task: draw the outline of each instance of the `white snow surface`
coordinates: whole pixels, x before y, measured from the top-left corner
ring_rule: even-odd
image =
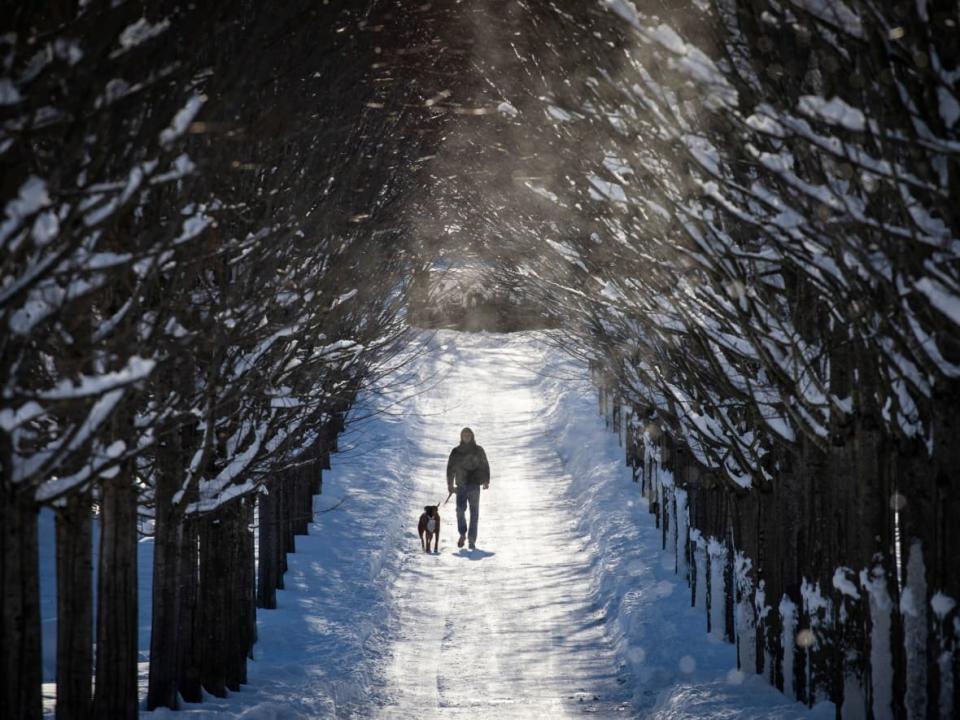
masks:
[[[617,437],[603,426],[587,369],[530,334],[466,334],[444,331],[418,337],[422,352],[407,365],[408,384],[393,378],[363,394],[325,480],[309,536],[297,538],[276,610],[258,610],[258,641],[243,691],[185,707],[182,714],[163,710],[142,714],[147,718],[243,718],[247,720],[307,718],[562,718],[567,716],[678,718],[833,718],[833,706],[821,705],[812,711],[786,698],[759,677],[736,670],[735,646],[706,635],[706,613],[691,607],[688,586],[674,574],[674,557],[660,551],[660,533],[625,463]],[[491,488],[482,493],[477,550],[457,549],[454,499],[442,507],[439,555],[423,553],[415,529],[423,506],[445,500],[445,462],[462,426],[472,426],[492,465]],[[140,577],[149,577],[149,542],[142,544]],[[151,614],[141,587],[141,619]],[[43,544],[52,546],[52,532],[43,532]],[[149,635],[141,632],[141,648],[148,648]]]
[[[135,22],[127,26],[121,33],[119,37],[119,44],[124,51],[128,50],[164,32],[169,28],[170,24],[169,20],[165,18],[153,24],[144,17],[141,17]]]
[[[829,101],[822,97],[814,95],[800,96],[799,105],[800,111],[809,116],[821,119],[831,124],[840,126],[852,131],[861,132],[865,129],[866,121],[864,113],[860,110],[851,106],[839,97],[833,97]]]
[[[14,105],[22,101],[22,96],[18,89],[11,79],[5,77],[0,79],[0,106]]]

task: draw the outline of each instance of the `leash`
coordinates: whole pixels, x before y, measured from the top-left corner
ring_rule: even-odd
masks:
[[[444,505],[447,503],[454,493],[452,492],[451,492],[443,503]]]

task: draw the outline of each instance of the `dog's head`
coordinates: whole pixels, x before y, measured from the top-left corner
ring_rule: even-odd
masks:
[[[424,512],[428,517],[432,517],[438,513],[438,505],[429,505],[424,507]]]

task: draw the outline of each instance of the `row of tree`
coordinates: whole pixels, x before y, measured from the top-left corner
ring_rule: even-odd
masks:
[[[667,509],[689,519],[698,538],[725,548],[731,576],[738,552],[751,616],[767,618],[763,645],[740,656],[745,668],[764,666],[764,646],[773,657],[770,679],[808,703],[828,696],[853,716],[860,702],[875,717],[950,717],[960,705],[960,554],[960,453],[960,88],[960,20],[955,3],[907,3],[717,0],[686,5],[612,0],[601,4],[486,4],[491,20],[474,64],[489,83],[476,96],[488,98],[494,122],[465,118],[440,149],[439,161],[471,168],[471,183],[439,182],[436,206],[448,225],[484,228],[477,245],[493,264],[566,314],[564,345],[595,360],[606,392],[630,412],[638,455],[668,473]],[[802,681],[788,651],[803,630],[812,668]],[[689,537],[678,538],[684,558],[699,546]]]
[[[359,387],[378,373],[402,340],[406,281],[419,262],[409,249],[405,204],[440,126],[411,76],[428,71],[435,59],[414,51],[434,22],[423,7],[397,2],[292,2],[278,8],[255,2],[21,3],[3,13],[0,30],[0,142],[4,214],[0,228],[0,576],[0,705],[11,718],[41,717],[41,659],[36,517],[40,506],[56,509],[58,584],[57,718],[134,718],[138,716],[137,567],[138,518],[152,528],[154,555],[148,708],[201,700],[201,687],[217,696],[245,681],[245,662],[255,638],[255,603],[272,608],[295,533],[305,532],[324,465]],[[93,522],[99,522],[98,567],[92,572]],[[254,567],[254,529],[260,532],[259,563]]]

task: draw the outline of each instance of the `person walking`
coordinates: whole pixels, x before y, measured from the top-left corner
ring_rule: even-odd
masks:
[[[470,428],[462,428],[460,435],[460,444],[452,449],[447,463],[447,483],[450,494],[456,492],[456,511],[459,534],[458,547],[464,547],[465,540],[469,539],[469,549],[475,550],[478,526],[480,490],[489,488],[490,474],[489,465],[483,448],[476,444],[473,432]],[[469,530],[466,519],[466,510],[468,503],[470,510]]]

